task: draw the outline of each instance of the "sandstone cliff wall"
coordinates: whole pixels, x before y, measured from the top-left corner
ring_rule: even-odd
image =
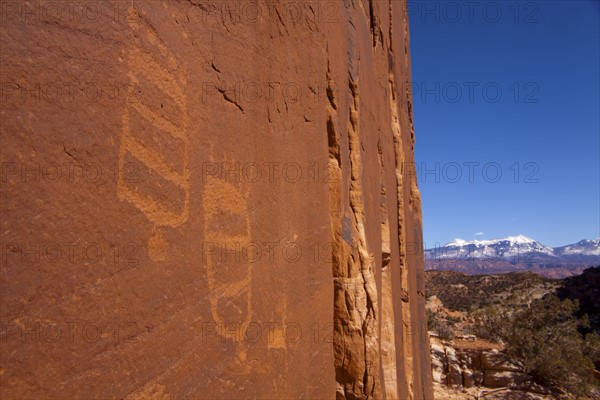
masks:
[[[402,0],[289,1],[129,1],[116,2],[2,2],[1,39],[2,123],[1,129],[2,219],[0,398],[90,398],[167,399],[190,398],[347,398],[432,399],[427,329],[425,325],[420,200],[412,165],[414,140],[410,92],[406,90],[410,75],[406,5]]]

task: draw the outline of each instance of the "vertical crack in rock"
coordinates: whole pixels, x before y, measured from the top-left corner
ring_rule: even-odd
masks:
[[[349,107],[348,136],[349,158],[347,166],[342,164],[339,156],[340,152],[335,125],[337,114],[332,105],[328,105],[328,133],[330,149],[330,173],[333,178],[330,190],[330,198],[333,215],[333,275],[335,284],[334,293],[334,348],[337,388],[337,397],[345,399],[363,399],[380,397],[379,354],[379,344],[377,318],[377,291],[374,274],[374,257],[369,253],[365,230],[365,220],[361,179],[362,165],[359,132],[359,107],[358,84],[349,77],[349,84],[352,97]],[[350,172],[349,193],[350,210],[346,213],[341,205],[342,197],[342,170],[345,166]]]
[[[411,209],[415,215],[421,216],[421,204],[420,193],[418,189],[416,173],[413,162],[407,165],[412,169],[408,173],[410,180],[410,203]],[[406,114],[408,118],[408,124],[410,128],[410,134],[412,147],[410,152],[414,151],[414,146],[416,141],[414,129],[412,99],[409,87],[409,82],[404,82],[404,96],[407,107]],[[408,16],[407,7],[404,7],[403,13],[404,29],[404,40],[405,54],[404,61],[406,66],[406,70],[409,70],[410,66],[408,57],[409,39]]]
[[[330,76],[329,65],[326,80],[327,83],[326,92],[329,103],[327,106],[327,131],[329,155],[330,162],[334,162],[337,169],[341,168],[341,161],[339,139],[337,136],[336,127],[335,128],[337,113],[337,108],[334,89],[334,83]],[[337,171],[328,171],[336,174],[331,176],[337,176]]]
[[[370,26],[372,38],[372,44],[374,48],[375,48],[377,44],[378,26],[376,17],[374,13],[373,2],[375,0],[369,0],[369,8],[370,22]]]
[[[363,188],[363,145],[361,141],[359,81],[359,56],[354,46],[356,25],[351,23],[347,40],[349,99],[347,105],[342,105],[343,98],[337,100],[332,89],[329,65],[327,77],[328,81],[327,130],[328,135],[330,176],[337,178],[330,184],[330,201],[332,210],[334,299],[334,352],[336,373],[337,395],[338,399],[395,398],[413,399],[426,393],[414,380],[424,380],[420,384],[426,385],[426,373],[419,370],[427,364],[419,357],[423,339],[415,334],[415,327],[419,319],[419,299],[410,297],[414,290],[414,268],[418,268],[418,260],[409,253],[409,240],[417,240],[416,230],[411,228],[411,224],[420,222],[420,199],[415,177],[411,175],[412,167],[411,145],[414,141],[410,93],[398,90],[396,82],[397,75],[409,70],[407,56],[402,57],[396,65],[393,46],[400,44],[407,46],[408,33],[405,26],[399,42],[394,44],[393,17],[396,6],[390,0],[388,4],[389,18],[389,44],[387,50],[390,128],[396,188],[395,211],[390,213],[388,209],[388,195],[385,182],[384,153],[380,140],[378,144],[378,159],[380,170],[381,277],[380,293],[374,276],[375,262],[367,240]],[[373,2],[368,0],[368,21],[375,46],[378,26]],[[397,286],[393,283],[392,266],[399,269]],[[390,232],[391,218],[395,219],[394,232]],[[410,142],[402,135],[411,131]],[[341,117],[347,106],[348,117]],[[401,17],[407,25],[405,10]],[[367,7],[361,7],[367,15]]]
[[[391,236],[387,203],[388,199],[384,176],[384,152],[380,141],[378,144],[380,175],[380,186],[381,190],[380,194],[381,210],[381,254],[382,259],[381,272],[381,309],[380,313],[381,319],[381,332],[380,347],[385,397],[389,400],[394,400],[399,398],[397,376],[394,307],[394,298],[392,286],[391,265]]]
[[[388,52],[393,55],[393,16],[392,1],[394,0],[388,0],[389,30],[389,45]]]
[[[349,140],[350,162],[351,179],[350,184],[350,204],[353,211],[356,227],[358,231],[358,246],[360,267],[366,298],[366,309],[362,310],[364,314],[363,329],[365,352],[365,362],[364,383],[365,393],[368,397],[372,396],[379,397],[379,377],[377,373],[379,362],[377,323],[377,291],[374,274],[374,257],[369,253],[365,230],[363,191],[361,182],[362,172],[361,148],[359,134],[359,98],[357,82],[350,79],[349,83],[353,101],[350,105],[350,125],[348,130]]]
[[[366,17],[371,35],[372,47],[376,49],[378,38],[382,43],[382,38],[378,36],[380,36],[381,31],[378,22],[375,8],[374,7],[375,0],[361,0],[360,7],[364,13]],[[368,2],[368,5],[365,5],[365,2]]]
[[[404,27],[403,34],[404,40],[403,44],[404,48],[404,58],[403,56],[405,70],[410,71],[409,52],[409,35],[408,18],[408,14],[407,7],[404,7],[403,12],[403,23]],[[411,141],[414,147],[415,142],[415,138],[413,118],[412,102],[412,98],[411,94],[409,90],[409,84],[412,82],[404,82],[405,90],[404,100],[405,100],[407,109],[406,112],[409,122],[410,129]]]
[[[352,256],[350,252],[351,241],[343,240],[342,223],[342,202],[341,192],[342,170],[338,132],[336,128],[337,118],[337,106],[335,101],[333,83],[331,78],[328,59],[327,84],[326,92],[329,102],[326,106],[327,120],[327,132],[329,152],[328,168],[329,184],[329,199],[332,234],[332,272],[334,283],[334,328],[333,340],[335,363],[336,387],[336,398],[346,398],[346,382],[351,383],[352,379],[352,371],[355,361],[350,353],[346,358],[347,346],[345,333],[355,327],[350,325],[353,321],[350,314],[353,310],[346,298],[346,288],[353,288],[348,266],[352,265]],[[352,300],[350,295],[348,300]]]
[[[409,172],[409,181],[405,182],[404,176],[408,173],[404,169],[407,165],[413,171],[412,159],[406,156],[402,135],[402,125],[400,120],[395,73],[397,66],[395,62],[394,44],[393,1],[389,0],[389,77],[391,124],[396,162],[397,197],[399,257],[401,272],[400,290],[402,323],[402,358],[407,400],[415,398],[415,366],[413,353],[420,347],[415,347],[415,321],[419,321],[419,316],[414,316],[411,310],[414,300],[409,297],[410,289],[409,267],[407,253],[407,237],[408,223],[406,214],[408,210],[415,212],[420,212],[420,199],[415,176]],[[408,23],[406,9],[406,4],[404,4],[403,15],[403,39],[404,53],[401,62],[404,71],[409,71],[407,47],[408,43]],[[404,111],[408,114],[407,121],[411,131],[411,142],[414,146],[414,127],[412,119],[412,107],[410,95],[408,91],[408,82],[404,82],[406,91],[402,93],[407,105]],[[405,184],[410,185],[408,196],[405,193]],[[408,197],[409,208],[406,207],[405,200]],[[408,151],[412,151],[412,147]]]
[[[396,95],[396,87],[393,74],[391,72],[389,77],[390,87],[391,128],[393,137],[396,162],[397,195],[398,203],[398,238],[400,250],[399,256],[401,271],[401,305],[403,324],[403,358],[405,375],[408,386],[408,399],[414,399],[413,347],[413,318],[410,307],[408,267],[406,253],[405,209],[404,196],[404,184],[403,180],[405,160],[405,156],[402,141],[402,135],[400,122],[398,112],[398,107]]]

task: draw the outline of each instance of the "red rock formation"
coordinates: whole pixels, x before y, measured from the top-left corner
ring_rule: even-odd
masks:
[[[411,101],[406,2],[362,0],[329,2],[148,1],[117,2],[2,2],[1,49],[2,87],[2,223],[0,398],[335,398],[432,399],[427,330],[425,326],[420,200],[413,169],[413,131]]]

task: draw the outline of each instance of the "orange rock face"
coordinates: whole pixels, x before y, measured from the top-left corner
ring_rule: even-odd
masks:
[[[428,338],[425,325],[420,200],[413,169],[413,133],[406,5],[403,1],[312,1],[291,3],[278,1],[137,1],[107,2],[2,1],[1,38],[1,204],[0,335],[0,398],[125,398],[129,399],[228,398],[347,398],[432,399]]]

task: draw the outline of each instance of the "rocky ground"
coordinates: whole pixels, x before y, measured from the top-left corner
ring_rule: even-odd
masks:
[[[485,340],[474,335],[473,330],[477,313],[481,308],[500,303],[505,304],[520,304],[556,291],[558,287],[565,288],[583,287],[581,281],[588,285],[597,281],[593,279],[572,279],[567,282],[549,280],[529,273],[488,276],[471,276],[448,271],[428,271],[426,275],[428,296],[427,306],[429,318],[432,365],[435,398],[444,400],[483,399],[569,399],[573,397],[539,385],[525,372],[522,364],[507,354],[503,343]],[[589,309],[594,311],[594,306],[585,296],[578,300]],[[591,269],[585,272],[593,278],[597,278],[597,269]],[[595,312],[590,312],[591,319],[595,320]],[[446,329],[438,329],[441,324]],[[575,297],[566,294],[562,297]],[[580,282],[577,286],[572,281]],[[578,291],[574,289],[568,293]]]
[[[450,388],[445,385],[437,383],[434,383],[434,395],[436,399],[443,400],[470,400],[475,399],[498,400],[538,400],[553,399],[553,397],[544,395],[539,395],[516,390],[507,389],[487,390],[479,388],[460,389]]]
[[[431,331],[430,335],[434,385],[434,394],[436,399],[458,400],[469,399],[521,399],[525,400],[554,399],[549,390],[532,382],[531,377],[523,372],[521,365],[507,357],[502,351],[502,344],[489,342],[472,336],[465,336],[446,341],[441,339]]]

